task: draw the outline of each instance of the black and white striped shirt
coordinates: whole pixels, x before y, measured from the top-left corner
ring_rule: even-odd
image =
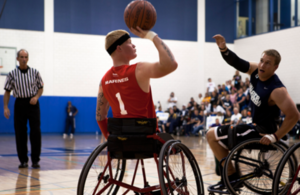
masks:
[[[43,88],[43,82],[39,72],[35,69],[28,66],[28,70],[22,70],[18,67],[11,71],[7,76],[4,88],[7,92],[13,90],[13,96],[17,98],[29,98],[35,96],[40,88]]]

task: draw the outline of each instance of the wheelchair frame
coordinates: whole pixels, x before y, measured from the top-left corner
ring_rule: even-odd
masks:
[[[294,170],[292,177],[288,177],[288,178],[282,176],[282,174],[283,170],[287,163],[295,158],[295,151],[300,148],[300,142],[298,142],[290,147],[285,153],[283,157],[282,157],[276,170],[275,178],[273,184],[273,194],[277,194],[294,195],[298,194],[300,191],[300,165],[296,159]],[[285,189],[280,189],[279,187],[284,185]],[[298,186],[297,187],[295,186],[296,182],[298,182]],[[282,181],[282,177],[284,180],[288,180],[286,181]]]
[[[273,180],[271,184],[269,179],[274,179],[274,168],[271,169],[271,164],[266,157],[267,152],[274,150],[277,150],[283,154],[287,150],[288,146],[282,142],[275,143],[268,146],[263,145],[259,143],[259,138],[244,141],[234,147],[230,152],[228,156],[224,159],[225,161],[224,167],[222,171],[222,177],[224,180],[225,186],[218,184],[212,185],[208,187],[209,194],[212,195],[216,193],[223,194],[239,194],[245,192],[247,195],[251,192],[261,194],[271,194],[273,189],[266,186],[271,186],[272,188]],[[233,160],[234,162],[236,171],[240,172],[241,165],[247,167],[254,167],[254,170],[247,172],[245,169],[246,175],[244,172],[237,180],[233,181],[229,181],[227,170],[229,165]],[[289,170],[293,171],[296,163],[296,158],[292,158],[289,162]],[[265,181],[268,184],[262,188],[259,185],[259,181],[261,176]],[[253,151],[256,151],[254,158],[250,158]],[[249,158],[246,153],[241,153],[243,152],[249,152]],[[219,165],[222,169],[222,160]],[[268,155],[271,159],[274,156]],[[257,177],[256,181],[254,178]]]
[[[111,158],[110,151],[105,152],[105,148],[107,148],[108,143],[106,142],[98,146],[92,153],[87,160],[81,172],[78,184],[77,194],[80,195],[85,194],[84,192],[87,178],[92,165],[99,155],[104,151],[104,155],[107,155],[107,161],[103,167],[103,172],[98,173],[96,185],[93,189],[91,194],[117,194],[120,186],[127,189],[123,194],[127,194],[130,190],[137,194],[176,194],[191,194],[188,187],[189,183],[194,181],[188,180],[185,171],[187,163],[191,166],[197,190],[196,194],[204,195],[204,192],[202,176],[196,160],[190,150],[178,140],[169,140],[167,142],[156,134],[151,135],[147,135],[147,138],[157,140],[163,144],[163,145],[159,154],[159,161],[158,158],[158,154],[153,153],[154,160],[158,171],[159,183],[158,185],[150,186],[147,181],[143,159],[137,159],[131,184],[125,183],[122,180],[125,172],[126,160],[122,159]],[[182,178],[176,178],[175,173],[168,165],[170,159],[171,159],[177,154],[182,161],[181,168],[183,172]],[[144,188],[141,188],[134,186],[134,184],[139,164],[141,162]],[[121,168],[113,169],[112,160],[118,160],[118,166],[122,160]],[[101,181],[104,185],[105,184],[101,190],[100,187]],[[113,170],[117,173],[114,175]],[[120,171],[118,174],[116,170]]]

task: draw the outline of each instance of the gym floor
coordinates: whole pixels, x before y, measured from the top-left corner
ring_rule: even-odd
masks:
[[[19,194],[42,195],[53,195],[76,194],[77,184],[81,170],[87,158],[96,146],[104,141],[101,136],[91,135],[75,135],[73,139],[63,139],[61,135],[47,135],[42,135],[42,151],[40,163],[41,169],[35,169],[31,168],[31,161],[28,162],[29,167],[24,169],[18,169],[19,162],[16,151],[15,139],[14,135],[0,135],[0,141],[1,145],[0,150],[0,194]],[[206,138],[201,137],[175,137],[175,139],[180,139],[182,143],[189,147],[197,160],[202,174],[206,194],[208,194],[207,189],[208,185],[217,183],[221,178],[215,174],[215,163],[213,154],[208,144]],[[146,173],[150,180],[158,180],[156,166],[153,159],[145,160]],[[290,138],[289,145],[293,144],[296,140]],[[143,182],[142,180],[136,179],[135,185]],[[129,173],[124,176],[131,178]],[[29,152],[29,160],[30,158],[30,150]],[[119,190],[120,193],[124,190]],[[28,148],[30,149],[30,144]]]

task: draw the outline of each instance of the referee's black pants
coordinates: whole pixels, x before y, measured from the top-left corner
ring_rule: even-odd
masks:
[[[28,162],[28,157],[27,140],[28,142],[27,134],[28,136],[27,129],[27,121],[29,120],[30,133],[31,153],[31,157],[32,163],[38,163],[40,159],[41,147],[41,141],[40,118],[40,111],[39,100],[36,105],[32,105],[28,102],[30,102],[30,98],[17,98],[15,102],[14,111],[14,123],[16,142],[18,157],[21,163]]]

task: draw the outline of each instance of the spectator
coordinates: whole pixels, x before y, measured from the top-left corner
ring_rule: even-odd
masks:
[[[169,134],[173,133],[173,124],[177,117],[172,108],[169,108],[169,116],[167,120],[165,125],[164,126],[165,132],[169,133]]]
[[[187,108],[189,110],[191,110],[193,107],[194,106],[190,103],[188,103]]]
[[[232,114],[230,110],[228,109],[227,108],[226,113],[223,120],[222,125],[230,125],[231,124],[230,121],[231,123],[231,118]]]
[[[211,98],[208,92],[206,92],[205,95],[204,99],[202,100],[203,104],[204,102],[208,102],[209,103],[211,99]]]
[[[210,128],[213,127],[217,127],[221,126],[221,125],[218,118],[216,118],[215,121],[215,123],[210,126]]]
[[[198,104],[201,105],[203,100],[202,93],[199,93],[198,98]]]
[[[213,112],[210,114],[220,115],[224,115],[225,113],[225,111],[222,106],[218,105],[216,104],[218,103],[214,103],[213,106]]]
[[[203,117],[199,115],[199,111],[198,110],[194,110],[192,114],[191,115],[191,120],[187,122],[186,129],[185,128],[186,135],[190,135],[192,132],[193,126],[198,123],[198,120],[202,119],[203,121]]]
[[[223,92],[227,91],[225,92],[229,93],[229,91],[226,87],[225,84],[222,84],[222,88]]]
[[[200,111],[200,115],[199,113],[198,118],[200,120],[195,119],[197,120],[197,122],[193,127],[193,129],[192,134],[196,136],[199,136],[199,131],[204,129],[204,120],[203,111]],[[202,135],[203,136],[204,131],[201,132],[203,132]]]
[[[234,81],[234,86],[238,91],[240,89],[241,75],[240,75],[238,70],[236,70],[235,75],[234,75],[232,80]]]
[[[177,100],[177,99],[174,94],[174,92],[171,92],[170,96],[168,100],[168,108],[172,108],[175,104],[176,106]]]
[[[242,116],[241,121],[242,124],[248,124],[247,121],[248,117],[247,113],[247,109],[243,109],[241,113]]]
[[[220,84],[218,86],[218,94],[222,94],[223,90]]]
[[[245,81],[245,85],[248,89],[250,86],[250,81],[248,77],[247,77]]]
[[[231,91],[232,86],[231,85],[231,80],[227,81],[226,82],[226,86],[225,86],[227,91],[228,91],[229,94]]]
[[[234,113],[231,117],[230,125],[231,124],[236,125],[241,123],[241,119],[242,115],[239,113],[239,109],[236,107],[234,107]]]
[[[182,107],[181,114],[179,114],[183,117],[187,116],[188,114],[188,110],[185,105],[182,105]]]
[[[162,120],[161,122],[158,116],[156,117],[157,119],[157,123],[159,131],[165,133],[165,131],[164,126]]]
[[[210,102],[213,106],[214,103],[217,103],[218,99],[217,93],[216,92],[212,92],[212,96],[211,97]]]
[[[212,82],[211,78],[208,79],[207,88],[207,92],[211,94],[214,90],[215,91],[216,86],[214,82]]]
[[[230,99],[232,104],[234,105],[236,102],[236,98],[237,94],[235,88],[232,88],[231,90]]]
[[[156,110],[156,114],[159,113],[163,113],[162,108],[163,107],[159,106],[157,112]]]
[[[75,130],[75,116],[77,115],[78,111],[76,107],[72,105],[71,101],[68,101],[68,105],[66,109],[67,115],[65,131],[64,130],[63,139],[65,139],[66,138],[70,128],[71,127],[70,139],[73,139],[73,137]]]
[[[173,108],[174,113],[178,116],[180,116],[181,111],[178,109],[176,105],[174,105]]]
[[[222,107],[226,110],[230,110],[232,113],[232,104],[230,100],[230,95],[226,95],[226,99],[222,101]]]
[[[195,109],[199,110],[199,106],[196,101],[194,101],[192,110],[196,110]]]
[[[238,91],[236,98],[236,102],[239,104],[240,111],[243,110],[246,106],[246,98],[243,92],[243,90],[241,87]]]
[[[195,100],[193,99],[195,98],[191,97],[190,100],[191,105],[194,105]]]

